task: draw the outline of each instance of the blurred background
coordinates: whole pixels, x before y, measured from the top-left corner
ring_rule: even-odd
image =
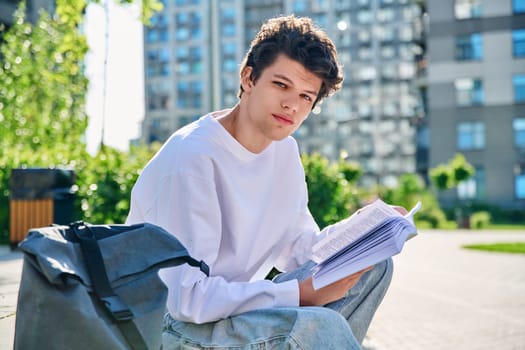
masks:
[[[447,220],[461,227],[470,227],[473,214],[483,212],[482,221],[516,224],[525,224],[525,0],[214,0],[82,1],[26,0],[24,24],[42,28],[41,9],[49,13],[48,26],[64,18],[74,19],[82,52],[75,55],[43,50],[33,52],[31,57],[48,56],[58,66],[43,68],[58,72],[70,60],[78,65],[79,74],[73,85],[72,67],[64,75],[62,85],[41,85],[38,91],[62,92],[57,86],[81,86],[79,91],[68,97],[62,110],[55,100],[65,98],[61,92],[47,110],[41,103],[27,111],[35,93],[25,93],[46,79],[29,70],[17,72],[13,67],[24,64],[24,41],[42,40],[45,35],[19,28],[17,40],[8,39],[23,23],[13,14],[21,2],[14,0],[0,0],[0,20],[4,25],[2,48],[4,68],[0,73],[0,110],[4,136],[4,202],[9,197],[8,172],[11,168],[40,166],[75,168],[77,173],[75,205],[79,208],[76,215],[97,221],[122,221],[127,212],[130,188],[142,166],[158,147],[175,130],[210,111],[230,107],[237,102],[239,65],[255,33],[267,18],[282,14],[311,17],[335,42],[345,78],[342,89],[319,105],[294,135],[300,146],[312,195],[322,198],[311,206],[339,205],[334,198],[342,195],[341,204],[351,198],[381,196],[408,206],[425,196],[428,209],[422,216],[431,227],[446,227]],[[312,209],[319,223],[330,223],[365,201],[353,200],[338,209]],[[30,123],[27,115],[43,116],[43,128]],[[94,159],[74,155],[79,143]],[[60,120],[50,133],[34,134],[52,124],[58,115]],[[76,139],[64,136],[73,132],[66,125],[79,125]],[[34,156],[44,145],[53,155],[40,157]],[[330,198],[321,197],[328,185],[334,189]],[[68,149],[49,148],[51,143],[70,145]],[[314,175],[317,163],[329,171]],[[32,83],[21,88],[24,73]],[[52,42],[69,42],[73,39],[63,36]],[[138,157],[136,149],[147,149]],[[29,150],[32,155],[20,156]]]

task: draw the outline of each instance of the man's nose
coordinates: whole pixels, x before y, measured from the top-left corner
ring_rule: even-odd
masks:
[[[297,112],[299,104],[299,97],[291,96],[287,96],[287,97],[282,99],[281,102],[281,106],[282,108],[291,112]]]

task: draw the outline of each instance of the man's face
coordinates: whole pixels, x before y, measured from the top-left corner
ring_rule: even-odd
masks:
[[[264,143],[268,144],[272,141],[281,140],[290,135],[298,128],[307,117],[316,99],[322,84],[322,80],[299,63],[283,55],[279,55],[273,64],[264,69],[256,83],[250,80],[251,67],[248,67],[243,73],[241,79],[244,91],[242,99],[246,101],[246,110],[250,128],[253,137]]]

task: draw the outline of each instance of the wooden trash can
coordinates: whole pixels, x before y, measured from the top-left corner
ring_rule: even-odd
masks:
[[[26,236],[29,229],[48,226],[54,223],[59,224],[66,224],[72,221],[75,177],[73,170],[52,168],[22,168],[11,170],[10,187],[9,220],[10,244],[11,248],[15,248]]]
[[[51,225],[53,223],[54,215],[53,209],[54,205],[52,198],[46,198],[42,199],[22,200],[11,199],[9,204],[10,214],[10,245],[13,247],[20,242],[24,240],[29,229]]]

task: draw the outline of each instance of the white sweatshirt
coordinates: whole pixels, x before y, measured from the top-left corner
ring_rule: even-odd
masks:
[[[296,142],[292,137],[272,143],[261,153],[255,154],[247,150],[232,137],[212,115],[208,115],[174,133],[143,170],[132,191],[130,212],[126,223],[149,222],[160,226],[176,236],[186,247],[191,255],[206,262],[210,268],[210,277],[206,277],[198,269],[185,265],[162,270],[159,275],[169,288],[167,305],[169,313],[176,319],[196,323],[205,323],[255,309],[290,306],[299,306],[299,292],[297,280],[278,284],[264,279],[273,266],[284,272],[295,268],[311,258],[311,246],[322,237],[307,207],[307,188]]]

